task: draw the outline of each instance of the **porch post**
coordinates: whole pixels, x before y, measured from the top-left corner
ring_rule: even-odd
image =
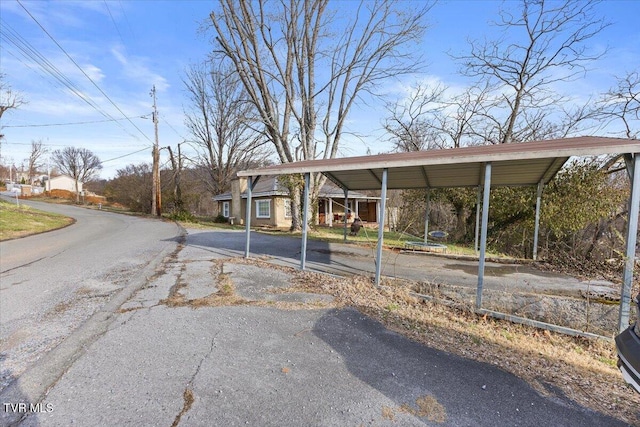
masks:
[[[244,258],[249,258],[250,244],[250,231],[251,215],[252,199],[253,181],[253,177],[249,176],[247,184],[247,200],[245,216],[245,251]]]
[[[382,260],[382,250],[384,234],[385,215],[386,197],[387,187],[388,169],[383,169],[381,194],[378,237],[376,259],[375,285],[377,286],[380,284],[380,280]]]
[[[305,178],[303,208],[302,238],[301,249],[301,263],[300,267],[302,271],[305,269],[306,260],[307,238],[308,219],[309,203],[309,196],[310,176],[310,172],[305,173]]]
[[[329,202],[328,213],[329,217],[328,222],[328,226],[331,227],[332,227],[333,217],[333,199],[331,198],[329,198]]]
[[[355,221],[355,218],[359,218],[359,214],[358,199],[354,199],[355,210],[354,215],[355,213],[354,219]]]
[[[348,200],[348,189],[344,189],[344,239],[345,243],[347,239],[347,220]]]
[[[538,185],[537,190],[535,214],[534,237],[532,257],[534,261],[537,260],[538,241],[539,233],[540,210],[541,204],[541,199],[544,186],[544,181],[541,180]]]
[[[426,205],[425,222],[424,243],[428,243],[429,218],[430,210],[430,188],[427,188],[426,197]]]
[[[640,153],[635,153],[632,159],[627,159],[631,167],[631,191],[629,205],[629,211],[627,229],[625,260],[619,317],[619,331],[621,332],[626,329],[629,325],[631,295],[637,238],[640,206]]]
[[[477,256],[479,253],[479,246],[478,248],[479,240],[480,219],[481,209],[482,186],[478,186],[477,193],[476,210],[475,233],[475,238],[474,242],[475,252]]]
[[[484,276],[485,265],[486,245],[489,208],[489,202],[491,179],[492,164],[490,162],[485,164],[483,197],[482,210],[481,231],[480,248],[477,291],[476,300],[476,309],[482,309],[482,295]]]

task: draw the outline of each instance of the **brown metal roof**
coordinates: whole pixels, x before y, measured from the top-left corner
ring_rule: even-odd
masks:
[[[399,189],[453,187],[468,187],[481,185],[483,181],[483,164],[492,162],[492,186],[511,186],[536,185],[540,182],[548,183],[571,156],[595,156],[611,154],[640,153],[640,140],[635,140],[587,136],[581,137],[519,143],[414,152],[316,160],[289,163],[238,172],[238,176],[279,175],[312,172],[323,173],[336,183],[350,190],[369,190],[380,189],[383,169],[388,168],[388,189]]]

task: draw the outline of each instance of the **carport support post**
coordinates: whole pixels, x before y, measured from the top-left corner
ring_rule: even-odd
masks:
[[[484,180],[483,198],[482,209],[481,232],[479,261],[478,274],[478,279],[476,301],[476,309],[482,309],[482,295],[484,276],[485,265],[486,247],[488,221],[489,207],[489,202],[491,179],[492,163],[485,163]]]
[[[427,188],[426,195],[426,204],[425,222],[424,243],[428,243],[429,218],[430,208],[430,188]]]
[[[629,326],[629,322],[631,295],[637,238],[639,214],[640,208],[640,153],[636,153],[630,163],[632,167],[631,182],[631,192],[629,206],[629,210],[627,230],[625,264],[624,268],[623,281],[621,292],[621,299],[619,317],[619,331],[621,332]]]
[[[347,239],[347,220],[348,200],[348,189],[344,189],[344,239],[345,243]]]
[[[537,260],[538,239],[539,235],[539,227],[540,215],[541,199],[544,186],[544,181],[540,181],[537,188],[537,192],[535,214],[534,237],[532,257],[534,261]]]
[[[305,181],[304,187],[303,214],[302,232],[301,255],[301,262],[300,266],[301,270],[305,269],[306,260],[307,238],[308,221],[309,201],[310,174],[311,173],[306,172],[304,177]]]
[[[251,213],[252,199],[253,181],[253,177],[249,176],[247,184],[247,200],[245,216],[245,251],[244,258],[249,258],[250,244],[250,233]]]
[[[480,218],[481,210],[482,187],[478,186],[477,194],[476,209],[475,233],[474,247],[476,255],[478,255],[479,249],[478,245],[479,241]]]
[[[380,216],[377,247],[376,260],[375,285],[379,285],[380,281],[382,260],[382,250],[384,234],[385,213],[386,207],[387,180],[388,178],[388,169],[383,169],[382,178],[381,198],[380,205]]]

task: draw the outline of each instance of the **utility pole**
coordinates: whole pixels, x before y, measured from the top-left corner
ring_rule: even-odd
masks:
[[[152,183],[152,205],[151,214],[159,216],[161,215],[161,193],[159,167],[159,152],[158,129],[158,117],[156,101],[156,91],[155,84],[152,88],[151,95],[153,99],[153,119],[155,134],[155,139],[153,149]]]

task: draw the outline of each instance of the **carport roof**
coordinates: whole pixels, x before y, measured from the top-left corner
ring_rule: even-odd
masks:
[[[383,169],[388,169],[388,189],[397,189],[459,187],[473,187],[483,184],[484,163],[492,163],[491,186],[526,186],[549,182],[571,156],[596,156],[614,154],[640,153],[640,140],[585,136],[581,137],[519,143],[470,147],[368,156],[314,160],[289,163],[238,172],[238,176],[278,175],[314,172],[323,173],[341,187],[351,190],[380,190]]]

